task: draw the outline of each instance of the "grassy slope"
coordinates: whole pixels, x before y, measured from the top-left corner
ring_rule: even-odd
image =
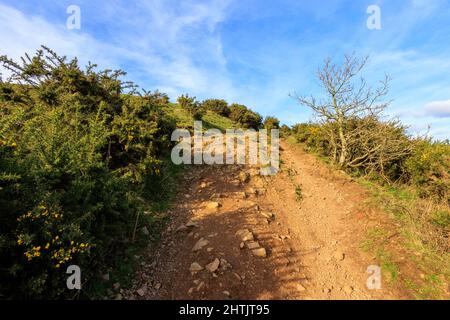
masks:
[[[360,247],[364,250],[373,253],[380,261],[384,270],[388,276],[391,284],[406,290],[413,297],[419,299],[449,299],[448,284],[450,280],[450,255],[446,248],[445,237],[439,237],[439,231],[444,232],[442,226],[438,226],[442,221],[440,213],[446,212],[449,208],[435,202],[417,197],[413,190],[409,190],[405,187],[383,186],[363,178],[358,178],[357,181],[367,189],[372,196],[372,205],[383,208],[395,223],[389,226],[382,226],[370,229]],[[395,240],[389,238],[395,236]]]
[[[168,117],[172,119],[176,122],[178,128],[193,128],[194,121],[187,111],[176,104],[171,104],[170,106],[163,109],[163,110]],[[203,128],[207,129],[216,128],[223,131],[229,128],[233,128],[234,126],[233,122],[228,118],[219,115],[209,111],[202,117],[203,124]]]

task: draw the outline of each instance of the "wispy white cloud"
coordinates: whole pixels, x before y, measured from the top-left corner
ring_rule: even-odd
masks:
[[[67,30],[65,26],[63,2],[29,0],[43,6],[40,10],[18,10],[26,5],[0,5],[0,53],[17,58],[25,52],[31,52],[44,43],[59,53],[78,57],[82,65],[92,60],[104,68],[122,68],[129,72],[127,79],[133,80],[147,89],[159,89],[168,93],[174,98],[179,94],[187,92],[200,98],[219,97],[246,104],[264,115],[272,114],[289,124],[308,120],[311,114],[298,106],[295,100],[289,98],[288,94],[296,91],[301,94],[318,94],[320,89],[314,79],[314,72],[327,55],[337,59],[345,53],[370,54],[371,60],[366,75],[369,82],[374,82],[383,77],[385,72],[393,77],[390,99],[396,100],[388,111],[419,130],[425,121],[433,124],[438,137],[449,137],[448,118],[438,118],[426,112],[424,106],[431,101],[446,101],[450,96],[450,47],[442,43],[446,26],[441,24],[434,26],[435,17],[445,21],[446,14],[450,17],[448,0],[409,0],[401,3],[381,0],[367,1],[380,4],[382,11],[382,31],[370,31],[365,27],[366,11],[363,1],[356,3],[349,0],[330,0],[319,6],[316,1],[281,0],[272,2],[224,0],[194,0],[178,1],[172,0],[132,1],[117,0],[109,2],[82,0],[77,1],[82,11],[82,27],[80,31]],[[62,17],[54,18],[43,9],[51,5],[52,13],[61,12]]]
[[[433,101],[426,104],[424,108],[425,114],[431,116],[441,118],[450,118],[450,100],[445,100],[443,101]]]
[[[229,1],[215,1],[207,3],[201,3],[194,1],[185,1],[182,5],[159,0],[155,1],[139,1],[133,11],[124,3],[115,2],[107,13],[110,17],[116,36],[111,39],[96,38],[82,29],[77,32],[66,29],[65,24],[54,24],[39,16],[26,15],[17,9],[0,4],[0,37],[2,41],[0,52],[16,59],[26,52],[33,52],[42,44],[47,45],[59,53],[71,57],[78,57],[81,63],[92,61],[105,68],[115,68],[126,67],[130,77],[143,85],[150,83],[165,90],[173,96],[189,91],[203,95],[231,96],[234,89],[231,81],[227,75],[226,59],[223,53],[220,35],[214,31],[216,27],[224,18],[225,9]],[[81,4],[82,18],[88,5]],[[136,8],[141,14],[136,15]]]

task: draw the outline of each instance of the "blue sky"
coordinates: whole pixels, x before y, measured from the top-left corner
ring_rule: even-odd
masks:
[[[258,0],[184,1],[143,0],[139,1],[30,0],[24,1],[0,0],[0,53],[17,58],[25,52],[32,52],[41,44],[46,44],[62,55],[77,56],[82,64],[92,61],[106,68],[121,68],[129,72],[126,78],[149,90],[158,89],[169,94],[173,100],[181,93],[188,93],[201,99],[218,97],[245,104],[263,115],[276,115],[283,123],[292,124],[311,119],[311,113],[289,97],[289,93],[318,95],[321,91],[313,75],[325,57],[340,60],[345,53],[355,52],[359,55],[370,55],[370,62],[364,73],[368,81],[375,84],[387,73],[393,78],[389,98],[394,100],[388,111],[388,115],[397,116],[411,127],[411,133],[423,133],[430,124],[432,136],[443,139],[450,137],[450,0],[442,0],[354,1],[347,0],[297,1],[285,0],[270,1]],[[81,8],[81,30],[70,30],[66,28],[67,7],[73,4]],[[377,4],[381,9],[381,30],[369,30],[366,26],[368,5]]]

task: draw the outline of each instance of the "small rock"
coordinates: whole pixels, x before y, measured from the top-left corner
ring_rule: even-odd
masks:
[[[260,214],[266,218],[269,219],[274,219],[274,214],[272,212],[266,211],[261,211]]]
[[[213,273],[218,270],[220,263],[220,261],[217,257],[215,260],[210,263],[206,265],[206,269],[212,273]]]
[[[199,264],[196,262],[195,262],[191,264],[190,269],[191,272],[197,272],[203,270],[203,267]]]
[[[198,225],[198,223],[192,220],[190,220],[186,223],[186,227],[197,227]]]
[[[186,225],[180,225],[176,230],[176,232],[183,232],[189,229],[188,228]]]
[[[259,188],[257,189],[256,190],[256,194],[259,196],[261,196],[265,194],[266,193],[266,189],[264,188]]]
[[[259,243],[255,241],[251,241],[246,243],[247,247],[247,248],[251,250],[256,249],[260,247]]]
[[[102,279],[106,281],[109,281],[110,279],[109,273],[104,274],[102,275]]]
[[[240,245],[240,249],[243,249],[245,247],[245,243],[243,242],[241,242]]]
[[[241,240],[242,241],[253,241],[254,239],[253,233],[247,229],[243,229],[236,232],[236,236],[238,236]]]
[[[118,290],[120,287],[120,283],[116,282],[118,283],[114,283],[113,286],[114,290]]]
[[[207,183],[206,182],[202,182],[200,185],[200,189],[201,187],[202,189],[207,187]]]
[[[346,286],[342,288],[342,291],[349,295],[350,294],[354,291],[354,288],[351,286]]]
[[[205,284],[203,281],[201,282],[199,282],[201,283],[197,286],[196,291],[199,291],[204,288]]]
[[[220,267],[224,270],[231,269],[232,267],[231,265],[226,259],[222,258],[220,260]]]
[[[230,292],[225,290],[225,291],[222,292],[223,294],[229,297],[230,296]]]
[[[330,293],[331,291],[332,290],[328,288],[324,288],[322,291],[325,293]]]
[[[143,297],[145,294],[147,290],[146,287],[143,287],[141,288],[136,291],[139,296]]]
[[[214,251],[213,250],[214,248],[213,247],[209,247],[205,250],[208,252]]]
[[[239,198],[246,199],[248,196],[246,192],[238,192],[237,195]]]
[[[235,272],[235,273],[232,274],[240,281],[242,281],[242,279],[240,275],[239,274]]]
[[[213,201],[209,201],[211,202],[207,202],[205,207],[207,208],[205,209],[211,210],[215,210],[219,209],[221,205],[220,204],[220,203]]]
[[[306,291],[306,289],[303,285],[299,283],[298,285],[297,283],[297,290],[302,292],[305,291]]]
[[[338,261],[343,261],[345,258],[345,254],[341,252],[338,252],[334,253],[333,257]]]
[[[160,289],[162,285],[159,283],[158,282],[155,286],[155,289],[158,290]]]
[[[263,257],[263,258],[267,256],[267,254],[265,248],[257,248],[259,249],[254,249],[252,250],[252,254],[258,257]]]
[[[196,243],[192,249],[193,253],[194,252],[201,250],[204,247],[209,244],[209,241],[203,238],[200,238]]]

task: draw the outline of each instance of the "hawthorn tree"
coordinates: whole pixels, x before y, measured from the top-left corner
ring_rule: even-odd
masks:
[[[389,89],[390,76],[385,75],[383,80],[379,81],[379,85],[375,87],[369,84],[361,74],[368,61],[368,57],[360,58],[354,55],[345,55],[342,64],[336,64],[329,58],[325,60],[323,65],[317,72],[317,77],[325,94],[320,97],[309,96],[311,97],[296,96],[300,104],[311,109],[318,118],[327,137],[330,147],[332,160],[342,167],[364,168],[364,170],[377,170],[383,173],[386,165],[404,157],[411,152],[411,147],[405,134],[405,127],[395,120],[382,121],[382,113],[390,105],[390,101],[386,99]]]

